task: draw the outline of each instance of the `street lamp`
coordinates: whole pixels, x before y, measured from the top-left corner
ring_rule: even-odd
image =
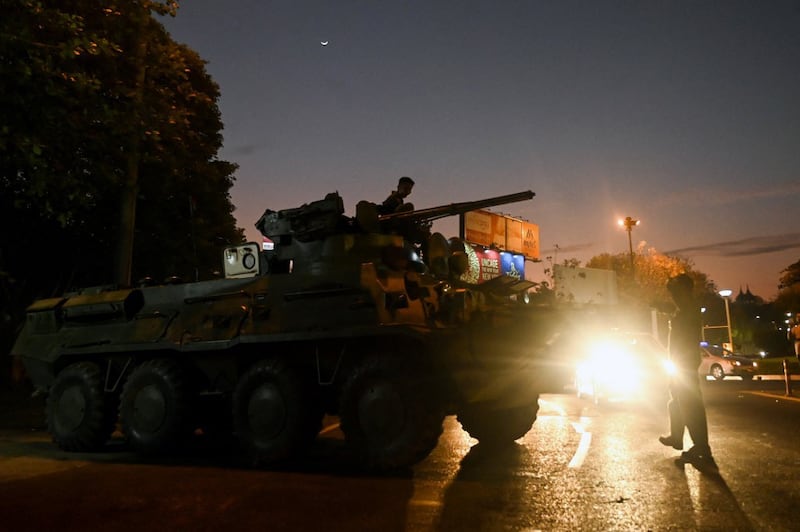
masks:
[[[725,303],[726,316],[726,320],[728,333],[729,344],[731,353],[734,351],[734,347],[732,337],[731,321],[730,317],[729,304],[729,299],[732,294],[732,290],[728,289],[723,289],[718,292],[720,296],[724,299]]]
[[[618,224],[623,227],[624,227],[628,234],[630,257],[632,277],[634,270],[634,257],[632,245],[632,240],[631,233],[633,227],[639,225],[640,221],[629,216],[624,219],[618,220]]]
[[[701,316],[701,339],[704,343],[705,341],[705,328],[706,330],[705,321],[705,314],[707,309],[706,307],[702,307],[700,308]]]

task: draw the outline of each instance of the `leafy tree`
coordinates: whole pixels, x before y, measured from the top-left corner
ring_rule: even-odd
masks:
[[[217,104],[219,88],[205,71],[204,63],[196,53],[172,40],[154,16],[174,14],[177,2],[145,0],[111,0],[102,4],[89,0],[0,0],[0,187],[0,355],[8,350],[23,317],[25,306],[34,298],[52,296],[68,289],[114,282],[114,250],[123,226],[120,214],[127,191],[137,209],[133,280],[148,274],[159,280],[174,273],[188,279],[209,277],[220,265],[220,243],[243,241],[243,231],[236,227],[229,193],[236,165],[218,159],[222,126]],[[11,357],[0,357],[6,371]]]
[[[632,278],[630,268],[630,256],[626,253],[597,255],[588,261],[587,267],[610,269],[617,272],[619,292],[624,305],[635,310],[631,314],[636,315],[636,309],[655,308],[665,313],[671,312],[674,307],[666,288],[666,282],[671,276],[684,272],[694,279],[695,295],[699,304],[706,309],[703,318],[704,324],[718,327],[706,330],[706,339],[713,343],[727,342],[727,330],[719,327],[728,323],[724,303],[719,296],[715,284],[702,272],[697,271],[689,260],[658,253],[655,249],[640,248],[634,256],[635,272]],[[781,309],[800,308],[800,283],[793,283],[790,287],[782,290],[774,303],[766,303],[760,298],[738,298],[730,303],[732,336],[737,350],[749,353],[762,349],[774,354],[785,353],[788,345],[782,323],[786,312]]]
[[[794,317],[800,310],[800,261],[797,261],[782,271],[779,283],[779,292],[772,304],[776,316],[775,320],[779,327],[783,327],[783,336],[785,339],[785,323],[783,323],[787,316]],[[787,340],[786,351],[791,353],[791,348]]]
[[[148,114],[152,119],[145,131],[139,188],[139,210],[136,242],[149,242],[150,246],[137,245],[134,264],[134,278],[149,275],[160,277],[177,274],[187,279],[208,277],[213,270],[219,270],[222,244],[242,242],[244,238],[243,231],[234,227],[229,191],[233,183],[234,164],[216,159],[216,154],[222,144],[220,113],[215,103],[219,96],[219,88],[205,72],[203,62],[197,54],[185,47],[166,39],[150,43],[149,50],[157,57],[168,57],[170,62],[160,64],[154,61],[148,70],[144,106],[155,111]],[[154,213],[168,213],[168,219],[163,215],[153,216]]]
[[[795,313],[800,312],[800,283],[781,289],[779,292],[773,304],[784,313]]]
[[[781,271],[781,275],[779,281],[779,289],[791,288],[792,287],[800,284],[800,259],[798,261],[788,266],[788,267]]]
[[[706,274],[695,270],[692,262],[688,259],[661,254],[653,248],[641,249],[634,256],[634,269],[633,276],[630,267],[630,255],[626,253],[611,254],[604,253],[591,258],[587,263],[587,267],[613,270],[617,273],[618,287],[621,297],[631,303],[666,310],[674,307],[666,286],[669,278],[680,273],[687,273],[694,282],[696,299],[702,303],[710,297],[715,297],[716,288],[713,282],[709,280]]]
[[[48,295],[73,287],[113,281],[113,251],[120,234],[120,204],[133,167],[137,173],[134,191],[139,206],[136,227],[134,279],[149,274],[157,278],[172,274],[207,277],[220,263],[220,243],[242,241],[244,232],[236,227],[229,193],[236,165],[218,159],[222,125],[217,104],[219,91],[196,52],[174,42],[154,16],[174,13],[177,2],[112,1],[102,5],[89,0],[2,0],[4,17],[0,18],[0,63],[2,84],[0,103],[0,221],[6,229],[0,235],[0,269],[6,270],[28,297]]]
[[[792,348],[787,339],[783,323],[785,316],[779,311],[774,303],[766,303],[762,301],[732,303],[730,307],[734,342],[738,350],[745,353],[755,353],[762,350],[774,355],[782,355],[791,352]]]
[[[693,279],[696,298],[701,306],[710,306],[706,303],[713,299],[720,299],[715,294],[715,287],[705,274],[694,269],[693,264],[687,259],[665,255],[658,252],[653,248],[646,249],[640,247],[634,257],[634,271],[631,272],[630,254],[626,253],[611,254],[606,252],[592,257],[585,265],[590,268],[608,269],[616,272],[623,322],[618,326],[649,331],[652,326],[651,309],[657,309],[658,329],[662,341],[666,341],[667,323],[668,315],[675,310],[674,304],[666,288],[667,281],[671,277],[680,273],[686,273]]]

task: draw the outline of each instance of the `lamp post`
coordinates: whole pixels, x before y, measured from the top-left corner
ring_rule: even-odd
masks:
[[[634,257],[632,245],[632,237],[631,235],[633,227],[639,225],[640,221],[629,216],[624,219],[618,220],[618,224],[623,227],[624,227],[628,234],[629,246],[631,269],[631,274],[633,277],[634,269]]]
[[[705,336],[705,330],[706,328],[705,323],[705,319],[706,307],[702,307],[700,308],[701,316],[701,339],[704,343],[706,339]]]
[[[725,289],[718,292],[720,296],[724,299],[725,303],[726,316],[726,320],[728,335],[730,349],[731,353],[734,351],[734,347],[732,337],[731,321],[730,316],[729,303],[729,299],[732,294],[732,290],[728,289]]]

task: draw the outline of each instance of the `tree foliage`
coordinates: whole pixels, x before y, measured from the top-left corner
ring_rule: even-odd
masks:
[[[695,298],[701,302],[715,296],[716,287],[705,273],[696,270],[689,259],[661,254],[654,248],[645,249],[641,248],[634,256],[634,271],[631,272],[630,254],[626,253],[611,254],[604,253],[591,258],[587,263],[587,267],[614,270],[617,274],[619,291],[622,298],[629,302],[664,310],[671,308],[673,304],[666,287],[669,278],[683,272],[691,277],[694,282]]]
[[[652,310],[656,309],[657,331],[661,340],[666,342],[667,324],[668,318],[675,310],[675,305],[666,288],[668,278],[684,272],[693,279],[695,296],[699,304],[706,306],[706,302],[716,298],[714,285],[703,272],[695,270],[689,259],[661,254],[653,248],[640,247],[634,256],[634,270],[631,272],[631,255],[627,253],[610,254],[604,253],[592,257],[585,265],[590,268],[607,269],[616,272],[621,314],[625,320],[617,326],[638,330],[650,330],[653,326]]]
[[[30,296],[44,296],[74,287],[111,282],[114,246],[119,230],[119,205],[133,138],[138,146],[138,201],[134,254],[134,279],[150,275],[159,280],[169,275],[207,278],[219,265],[221,244],[243,241],[243,231],[236,227],[229,193],[236,165],[217,159],[222,143],[222,124],[217,102],[220,90],[205,70],[204,62],[194,51],[173,41],[155,16],[174,14],[177,3],[146,0],[99,3],[88,0],[2,0],[4,17],[0,18],[0,67],[2,71],[0,105],[0,220],[4,228],[0,237],[0,266],[25,286]],[[143,83],[137,84],[137,76],[143,72]],[[143,53],[137,64],[137,48]]]
[[[798,261],[786,267],[781,273],[779,280],[779,289],[791,288],[792,287],[800,284],[800,259]]]
[[[786,314],[793,316],[800,312],[800,260],[782,270],[779,282],[779,291],[773,303],[777,311],[782,315]]]
[[[654,308],[667,314],[675,309],[666,288],[667,279],[679,273],[686,273],[693,279],[696,302],[705,309],[703,316],[703,324],[710,327],[704,330],[705,339],[711,343],[727,342],[727,318],[724,300],[719,295],[713,281],[704,273],[696,270],[691,261],[683,258],[661,254],[652,248],[648,249],[640,247],[634,256],[634,275],[631,275],[630,257],[628,253],[613,254],[605,253],[596,256],[588,261],[587,267],[609,269],[617,273],[618,287],[623,304],[630,308]],[[763,349],[772,354],[782,354],[787,352],[788,344],[783,330],[784,308],[800,308],[800,283],[795,283],[780,292],[775,302],[767,303],[757,297],[737,297],[729,303],[731,331],[736,351],[753,353]]]

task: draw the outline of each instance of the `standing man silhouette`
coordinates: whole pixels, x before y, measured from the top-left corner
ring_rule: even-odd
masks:
[[[699,334],[701,323],[700,313],[693,297],[694,282],[687,274],[683,273],[669,279],[667,287],[678,309],[670,322],[670,337],[669,346],[670,358],[676,369],[676,373],[671,377],[669,386],[671,399],[668,406],[670,423],[670,434],[659,438],[660,443],[678,450],[683,450],[684,428],[688,430],[694,446],[681,454],[675,463],[679,465],[690,463],[702,470],[716,470],[717,466],[713,457],[709,446],[707,421],[698,372],[700,363]]]

